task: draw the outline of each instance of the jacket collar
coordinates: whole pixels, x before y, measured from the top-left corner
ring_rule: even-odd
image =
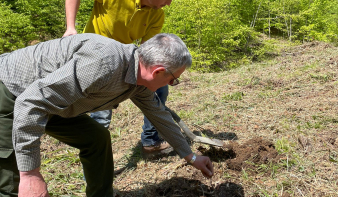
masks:
[[[139,64],[139,55],[137,50],[135,48],[134,54],[130,61],[127,71],[125,79],[125,82],[130,84],[137,85],[137,80]]]

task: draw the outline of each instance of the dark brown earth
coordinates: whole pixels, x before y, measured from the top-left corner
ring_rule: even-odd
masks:
[[[227,164],[227,168],[231,170],[238,171],[248,169],[252,169],[252,170],[256,169],[258,165],[263,164],[267,164],[270,162],[278,162],[282,157],[282,155],[279,155],[272,142],[261,138],[254,138],[249,140],[242,145],[236,142],[230,141],[229,144],[225,144],[222,148],[218,149],[213,147],[207,151],[205,148],[200,147],[199,150],[203,155],[207,155],[213,160],[219,159],[224,160]]]
[[[204,148],[201,146],[197,149],[201,152],[199,153],[209,157],[213,162],[226,162],[227,168],[235,173],[240,174],[243,169],[252,174],[260,172],[257,167],[261,164],[276,163],[284,156],[279,154],[278,154],[272,142],[259,138],[253,138],[242,144],[232,141],[221,148],[216,148],[212,147],[209,149]],[[203,184],[199,181],[203,179],[202,173],[196,172],[191,177],[191,179],[187,179],[182,177],[175,177],[156,185],[150,186],[146,189],[147,192],[146,196],[162,196],[171,197],[175,196],[196,197],[196,196],[203,197],[240,197],[245,196],[243,187],[239,184],[226,181],[214,187]],[[185,169],[178,169],[178,174],[182,176],[184,174],[189,174],[190,172]],[[126,194],[122,194],[121,196],[126,196]]]
[[[244,189],[240,185],[233,183],[229,182],[223,183],[219,185],[215,188],[211,187],[201,184],[201,182],[197,180],[190,180],[180,177],[176,178],[173,178],[169,180],[163,182],[156,187],[150,188],[150,193],[146,196],[162,196],[171,197],[175,196],[194,197],[223,197],[227,196],[232,197],[240,197],[244,196]]]
[[[255,138],[248,140],[245,144],[241,145],[235,142],[227,145],[228,150],[233,152],[234,157],[226,161],[228,168],[234,170],[238,171],[249,168],[255,170],[256,166],[262,164],[266,164],[270,162],[278,162],[281,157],[276,150],[272,142],[265,140],[261,138]]]

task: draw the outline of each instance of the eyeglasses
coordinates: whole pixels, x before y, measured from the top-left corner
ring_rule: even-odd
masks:
[[[174,86],[178,85],[180,83],[178,79],[175,77],[171,71],[167,69],[168,72],[172,75],[174,79],[172,79],[169,83],[169,85]]]

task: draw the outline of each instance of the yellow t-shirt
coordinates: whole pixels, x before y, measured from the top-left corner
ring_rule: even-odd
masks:
[[[93,9],[89,20],[83,32],[84,33],[93,33],[102,35],[106,37],[112,38],[120,42],[127,44],[131,43],[135,40],[142,38],[142,41],[146,41],[161,31],[164,21],[164,13],[163,9],[153,9],[149,7],[145,7],[141,8],[141,4],[140,0],[95,0]]]

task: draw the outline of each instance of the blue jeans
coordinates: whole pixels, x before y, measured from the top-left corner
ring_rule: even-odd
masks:
[[[103,126],[108,129],[109,126],[111,122],[112,114],[112,110],[104,110],[102,111],[94,112],[90,114],[90,117],[97,121],[99,123]]]
[[[142,134],[141,135],[141,141],[143,145],[144,146],[150,146],[156,144],[154,143],[160,140],[157,130],[155,128],[145,116],[144,117],[144,125],[142,126],[143,130]],[[103,111],[95,112],[90,114],[91,117],[106,128],[108,128],[110,124],[112,115],[112,110],[105,110]],[[163,105],[164,104],[165,104],[169,92],[168,91],[168,85],[162,87],[157,90],[156,91],[157,94]]]

